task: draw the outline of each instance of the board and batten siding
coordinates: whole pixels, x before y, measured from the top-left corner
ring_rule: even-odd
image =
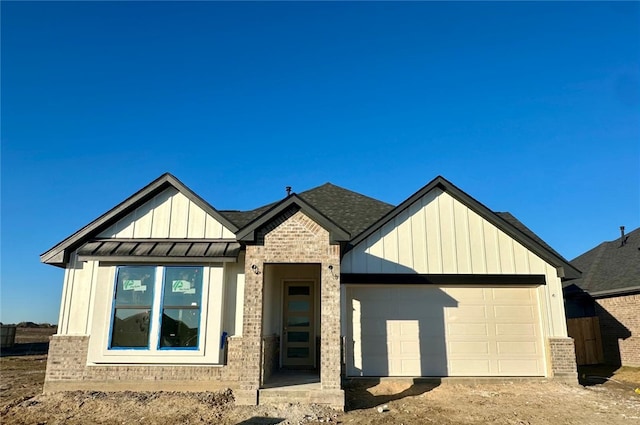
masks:
[[[112,307],[116,270],[116,265],[102,265],[97,261],[79,261],[74,251],[65,272],[57,335],[90,335],[88,362],[100,363],[133,363],[148,362],[152,363],[165,362],[197,363],[205,360],[213,365],[220,361],[218,349],[222,332],[226,332],[230,336],[241,336],[244,298],[244,256],[241,255],[238,262],[203,264],[205,278],[203,292],[202,329],[206,329],[206,343],[208,348],[202,350],[203,356],[190,355],[183,353],[177,353],[172,356],[165,352],[162,357],[152,358],[129,357],[115,356],[106,349],[113,312]]]
[[[474,274],[545,274],[547,284],[539,287],[543,322],[549,336],[566,337],[566,328],[562,298],[561,282],[554,267],[446,192],[436,188],[423,196],[348,252],[341,262],[341,273]]]
[[[104,231],[98,235],[102,238],[192,238],[196,239],[207,238],[236,238],[233,233],[183,194],[174,188],[168,188],[124,217]]]

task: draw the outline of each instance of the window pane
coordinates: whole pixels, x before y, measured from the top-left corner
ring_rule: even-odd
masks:
[[[146,309],[132,309],[126,308],[120,309],[116,307],[114,317],[111,342],[111,347],[147,347],[149,339],[149,324],[150,310]]]
[[[310,325],[310,321],[308,317],[293,316],[289,316],[287,320],[287,326],[292,327],[306,327]]]
[[[201,302],[202,282],[202,267],[167,267],[165,271],[163,301],[163,306],[182,306],[180,307],[190,306],[199,307]]]
[[[155,278],[155,267],[119,267],[117,275],[116,297],[116,307],[125,306],[151,306],[153,299],[153,293]]]
[[[287,335],[287,342],[308,342],[309,340],[309,332],[288,332]]]
[[[310,307],[310,305],[309,301],[289,301],[288,304],[288,310],[291,312],[308,312]]]
[[[288,289],[288,295],[310,295],[310,287],[308,286],[289,286]]]
[[[164,309],[162,319],[160,347],[197,347],[198,341],[198,331],[200,320],[200,309]]]
[[[290,358],[308,358],[309,356],[309,348],[307,347],[289,347],[287,350],[287,356]]]

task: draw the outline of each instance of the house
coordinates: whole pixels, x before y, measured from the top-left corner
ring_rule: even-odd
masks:
[[[561,282],[580,277],[580,272],[508,213],[495,213],[440,176],[436,178],[396,207],[328,183],[248,212],[217,210],[170,174],[165,174],[40,256],[42,262],[66,269],[57,336],[52,336],[45,382],[45,392],[80,389],[129,390],[141,389],[198,391],[232,387],[237,403],[255,405],[295,397],[277,392],[281,381],[312,383],[294,394],[298,400],[343,407],[342,378],[367,376],[450,377],[544,377],[577,382],[573,340],[567,337]]]
[[[563,289],[568,319],[584,317],[598,317],[604,362],[608,364],[640,367],[640,227],[625,235],[624,227],[621,227],[621,237],[611,241],[604,242],[574,259],[570,263],[584,272],[582,277],[565,283]]]

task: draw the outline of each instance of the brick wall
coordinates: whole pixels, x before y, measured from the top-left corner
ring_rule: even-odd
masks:
[[[254,395],[260,385],[260,373],[263,303],[263,277],[264,265],[270,263],[293,263],[320,264],[321,272],[320,292],[321,302],[321,345],[320,354],[321,386],[323,390],[340,390],[340,290],[339,286],[340,258],[339,245],[330,245],[329,232],[293,206],[257,232],[256,245],[247,245],[245,268],[245,304],[243,328],[243,350],[245,358],[240,379],[240,402],[246,404],[255,404]],[[255,265],[260,273],[255,273],[251,268]],[[329,265],[333,266],[333,270],[329,270]]]
[[[280,339],[278,335],[271,335],[263,338],[262,351],[263,365],[261,382],[265,384],[273,372],[279,368]]]
[[[596,313],[599,318],[605,361],[606,363],[615,365],[640,366],[640,294],[633,295],[596,299]]]
[[[242,359],[241,346],[241,338],[236,337],[228,339],[227,366],[182,365],[86,365],[89,336],[73,336],[55,335],[51,338],[45,379],[44,392],[62,391],[79,389],[88,390],[172,390],[195,391],[215,390],[223,388],[236,388]]]
[[[577,383],[577,367],[576,362],[574,342],[572,338],[549,338],[548,342],[550,351],[552,373],[554,378],[572,383]]]

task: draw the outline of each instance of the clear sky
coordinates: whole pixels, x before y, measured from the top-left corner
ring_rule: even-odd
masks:
[[[511,212],[569,260],[603,241],[618,238],[620,224],[631,230],[640,227],[640,2],[523,2],[295,3],[1,2],[1,322],[57,322],[63,276],[62,269],[39,263],[39,255],[165,172],[171,172],[217,209],[251,209],[282,198],[288,185],[298,192],[329,182],[393,204],[398,204],[440,174],[493,210]]]

